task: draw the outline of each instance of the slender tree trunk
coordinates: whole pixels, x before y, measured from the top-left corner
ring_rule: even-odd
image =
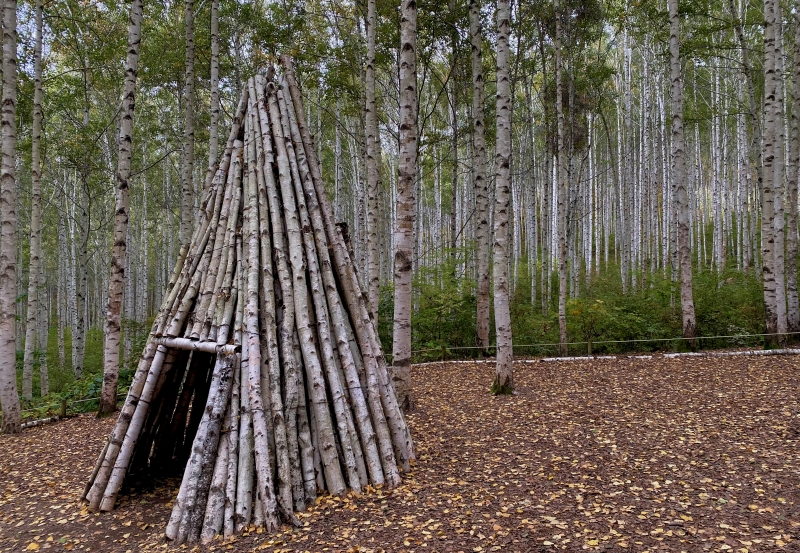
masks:
[[[90,170],[88,157],[80,170],[80,179],[74,183],[74,205],[73,209],[77,212],[73,235],[73,250],[74,254],[72,259],[73,279],[72,296],[70,300],[73,308],[72,349],[72,360],[73,376],[77,379],[82,378],[84,366],[87,324],[88,252],[91,216],[91,200],[88,183]],[[84,93],[83,129],[88,129],[90,121],[90,103],[88,78],[84,70],[83,80]],[[90,63],[86,60],[86,66]]]
[[[414,406],[411,384],[411,349],[412,261],[414,218],[414,189],[417,165],[417,82],[416,65],[417,31],[417,5],[415,0],[402,0],[400,30],[401,37],[400,60],[400,116],[399,139],[398,184],[395,230],[395,253],[394,257],[395,283],[393,334],[393,363],[391,374],[401,409],[405,412],[411,411]]]
[[[34,102],[33,109],[31,171],[32,175],[31,196],[30,247],[28,298],[25,345],[23,368],[23,398],[32,399],[32,381],[37,340],[37,333],[39,309],[39,293],[41,270],[42,242],[41,195],[41,161],[40,154],[42,119],[42,0],[36,0],[36,30],[34,50]]]
[[[47,358],[48,338],[50,322],[50,301],[45,302],[45,297],[41,297],[39,302],[38,331],[37,329],[39,357],[40,387],[40,394],[42,398],[49,394],[49,378]],[[40,264],[40,271],[39,282],[44,282],[44,272]]]
[[[219,92],[219,0],[211,0],[211,7],[210,37],[211,43],[210,76],[210,116],[209,139],[209,166],[206,187],[208,186],[216,171],[217,165],[219,138],[220,99]]]
[[[451,189],[450,222],[450,240],[449,245],[451,258],[455,259],[456,253],[458,231],[457,226],[458,173],[459,160],[458,147],[459,136],[458,121],[458,95],[457,62],[459,34],[455,24],[451,29],[450,37],[451,47],[451,60],[449,90],[451,137]],[[456,10],[456,0],[449,0],[449,11],[454,14]]]
[[[135,107],[135,91],[139,60],[143,0],[133,0],[129,19],[127,56],[126,60],[117,172],[116,179],[116,203],[114,221],[114,238],[111,261],[104,347],[104,371],[100,405],[97,416],[103,416],[116,411],[116,399],[119,370],[119,356],[121,321],[120,317],[123,295],[127,249],[128,212],[130,201],[129,181],[131,170],[133,119]]]
[[[509,49],[510,9],[508,0],[497,0],[497,93],[496,106],[497,138],[495,171],[494,249],[493,258],[495,323],[497,337],[496,376],[491,389],[493,394],[511,394],[513,390],[513,351],[509,297],[509,235],[511,136],[511,97],[509,76],[510,56]]]
[[[779,76],[776,72],[777,56],[781,55],[776,34],[777,0],[765,0],[764,5],[765,26],[764,37],[765,60],[764,65],[765,81],[764,114],[763,162],[761,241],[763,265],[763,278],[766,332],[772,336],[766,336],[766,343],[770,346],[778,346],[779,312],[776,276],[775,205],[775,195],[779,192],[776,167],[779,163],[777,158],[781,154],[777,138],[780,115],[776,107],[778,103]]]
[[[791,150],[789,167],[787,173],[788,192],[787,197],[788,204],[786,226],[786,275],[788,332],[793,333],[800,332],[800,311],[798,307],[797,268],[798,240],[798,230],[797,226],[798,210],[798,178],[800,171],[800,5],[795,7],[794,15],[795,23],[794,52],[794,62],[792,86],[791,133]]]
[[[778,342],[782,348],[786,342],[788,326],[787,319],[785,257],[785,213],[784,206],[785,184],[786,138],[785,113],[784,107],[785,97],[783,33],[783,22],[780,2],[775,3],[775,77],[777,81],[775,100],[773,107],[775,115],[775,155],[772,168],[773,172],[774,214],[773,230],[774,244],[773,249],[777,323]]]
[[[470,0],[470,22],[473,104],[473,161],[474,181],[476,209],[476,228],[475,233],[477,252],[477,298],[476,345],[486,352],[489,345],[490,312],[489,295],[490,282],[489,267],[489,245],[490,241],[488,185],[487,180],[487,162],[485,136],[484,107],[485,97],[482,57],[483,38],[480,18],[481,0]]]
[[[0,430],[4,433],[19,433],[21,414],[16,382],[16,317],[17,267],[17,220],[16,157],[16,102],[17,62],[16,58],[17,34],[16,0],[3,0],[3,77],[2,100],[2,165],[0,169],[0,401],[3,416]]]
[[[376,0],[368,0],[367,9],[366,32],[367,36],[366,81],[365,93],[366,99],[365,119],[366,135],[367,189],[368,204],[367,217],[368,281],[367,285],[368,289],[369,305],[373,318],[377,320],[380,278],[379,269],[379,257],[378,228],[380,220],[378,198],[381,182],[380,152],[381,146],[377,118],[377,105],[375,91],[375,61],[377,16],[376,15]],[[337,145],[340,137],[337,129]],[[341,163],[338,157],[336,163]],[[337,202],[341,201],[337,196]]]
[[[556,98],[557,126],[557,166],[556,170],[558,195],[557,204],[558,266],[559,288],[558,313],[561,355],[568,355],[566,316],[567,270],[567,196],[568,192],[565,173],[566,150],[563,105],[563,76],[561,42],[561,14],[558,0],[554,3],[556,24],[555,43]],[[623,280],[627,279],[627,270],[623,270]],[[623,259],[627,259],[625,254],[623,251]]]
[[[670,88],[672,119],[672,176],[674,185],[677,216],[677,241],[681,280],[681,301],[683,337],[688,338],[693,349],[695,344],[696,325],[692,289],[692,267],[690,243],[689,204],[686,182],[686,170],[685,147],[683,128],[683,81],[680,54],[680,20],[678,10],[678,0],[669,0],[670,34]]]
[[[191,237],[193,224],[194,158],[194,116],[195,94],[195,78],[194,59],[195,55],[194,38],[194,0],[185,0],[185,79],[183,92],[184,112],[184,145],[182,171],[182,188],[181,211],[180,240],[182,245],[187,245]]]

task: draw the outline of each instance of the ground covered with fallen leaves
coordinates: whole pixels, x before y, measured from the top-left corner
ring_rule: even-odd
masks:
[[[683,551],[800,551],[800,402],[798,394],[800,356],[670,359],[654,358],[518,364],[515,370],[517,396],[489,397],[493,365],[472,363],[437,364],[415,367],[413,375],[418,408],[409,418],[417,448],[418,463],[396,490],[373,490],[359,497],[323,498],[301,518],[306,526],[269,537],[254,531],[231,542],[216,541],[201,551],[350,552],[626,551],[630,552]],[[113,513],[88,514],[76,500],[114,421],[83,416],[24,431],[21,436],[0,436],[0,551],[65,550],[129,552],[170,550],[163,537],[178,479],[153,479],[137,484],[137,490],[124,496]]]

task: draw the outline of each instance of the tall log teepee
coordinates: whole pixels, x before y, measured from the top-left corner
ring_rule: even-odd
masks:
[[[343,494],[348,488],[359,493],[367,484],[396,486],[414,454],[410,434],[396,399],[364,291],[360,288],[344,232],[334,221],[289,58],[283,58],[283,76],[251,78],[244,89],[218,169],[206,186],[202,212],[191,241],[181,252],[119,418],[82,495],[91,510],[111,511],[128,472],[186,466],[166,533],[175,542],[210,541],[217,534],[228,536],[252,524],[274,532],[282,522],[298,523],[293,513],[302,510],[320,493]]]

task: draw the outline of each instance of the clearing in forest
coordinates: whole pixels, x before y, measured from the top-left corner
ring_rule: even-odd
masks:
[[[492,364],[435,364],[413,369],[418,409],[409,419],[420,460],[396,490],[372,490],[359,497],[324,497],[301,518],[305,527],[275,535],[251,533],[224,545],[220,540],[201,550],[266,551],[482,552],[487,551],[800,551],[800,529],[798,356],[729,358],[597,360],[581,362],[518,364],[515,373],[518,396],[490,397],[487,390],[493,376]],[[140,482],[134,494],[126,490],[115,512],[91,515],[76,501],[113,422],[82,416],[26,431],[20,436],[0,436],[0,551],[53,550],[132,551],[163,549],[164,531],[179,478]]]

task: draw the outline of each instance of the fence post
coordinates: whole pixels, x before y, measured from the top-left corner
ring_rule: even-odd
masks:
[[[65,398],[61,400],[61,404],[60,417],[62,418],[66,418],[67,412],[67,399]]]

